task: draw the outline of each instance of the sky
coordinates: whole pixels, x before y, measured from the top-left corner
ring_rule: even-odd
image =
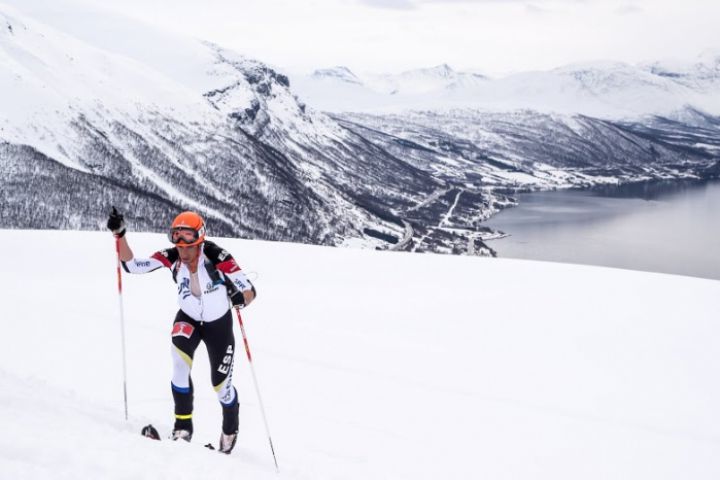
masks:
[[[315,69],[343,65],[361,73],[393,73],[445,63],[458,70],[468,70],[491,75],[501,75],[521,71],[549,69],[570,63],[612,60],[633,63],[670,59],[691,61],[704,51],[720,49],[720,36],[716,32],[720,14],[720,2],[715,0],[531,0],[205,0],[201,3],[196,0],[80,0],[115,10],[167,29],[206,39],[234,49],[291,73],[309,73]]]

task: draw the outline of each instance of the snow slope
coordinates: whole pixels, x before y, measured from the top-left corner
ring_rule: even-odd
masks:
[[[717,309],[720,281],[591,267],[525,261],[382,252],[219,238],[255,280],[260,296],[244,315],[283,479],[424,479],[453,478],[532,479],[716,479],[720,474],[720,401]],[[220,418],[202,346],[196,356],[196,441],[192,444],[156,443],[138,436],[139,428],[151,421],[167,436],[171,425],[169,329],[175,310],[174,288],[168,271],[124,278],[130,420],[123,421],[119,323],[113,240],[106,232],[2,231],[6,253],[0,270],[0,289],[5,307],[0,357],[0,479],[91,478],[121,479],[276,478],[245,358],[238,354],[235,379],[241,399],[241,435],[234,454],[225,458],[201,448],[200,443],[217,440]],[[128,234],[138,256],[167,245],[161,234]]]

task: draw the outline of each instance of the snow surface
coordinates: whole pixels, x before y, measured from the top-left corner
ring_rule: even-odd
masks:
[[[281,470],[280,479],[427,479],[450,478],[529,479],[720,479],[720,361],[717,354],[719,281],[600,268],[515,260],[408,254],[218,238],[256,280],[259,300],[243,313]],[[170,327],[175,311],[175,288],[167,271],[124,278],[130,421],[123,420],[119,316],[113,239],[106,233],[3,230],[5,251],[0,286],[5,310],[0,365],[0,479],[107,479],[276,478],[246,360],[239,351],[234,379],[241,399],[241,429],[237,448],[229,458],[205,450],[201,444],[218,439],[221,412],[210,384],[205,350],[201,346],[195,358],[196,432],[193,444],[154,442],[138,435],[142,426],[152,421],[166,437],[172,423]],[[167,245],[161,234],[128,234],[135,253],[143,256]]]

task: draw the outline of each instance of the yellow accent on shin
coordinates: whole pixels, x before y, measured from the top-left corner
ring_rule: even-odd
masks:
[[[187,420],[192,419],[192,414],[184,415],[177,415],[176,413],[175,417],[176,419],[183,420]]]

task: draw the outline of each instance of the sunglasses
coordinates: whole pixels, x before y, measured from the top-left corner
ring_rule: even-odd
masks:
[[[171,243],[178,245],[185,244],[190,244],[196,242],[200,237],[201,233],[194,229],[186,227],[177,227],[170,230],[168,237]]]

